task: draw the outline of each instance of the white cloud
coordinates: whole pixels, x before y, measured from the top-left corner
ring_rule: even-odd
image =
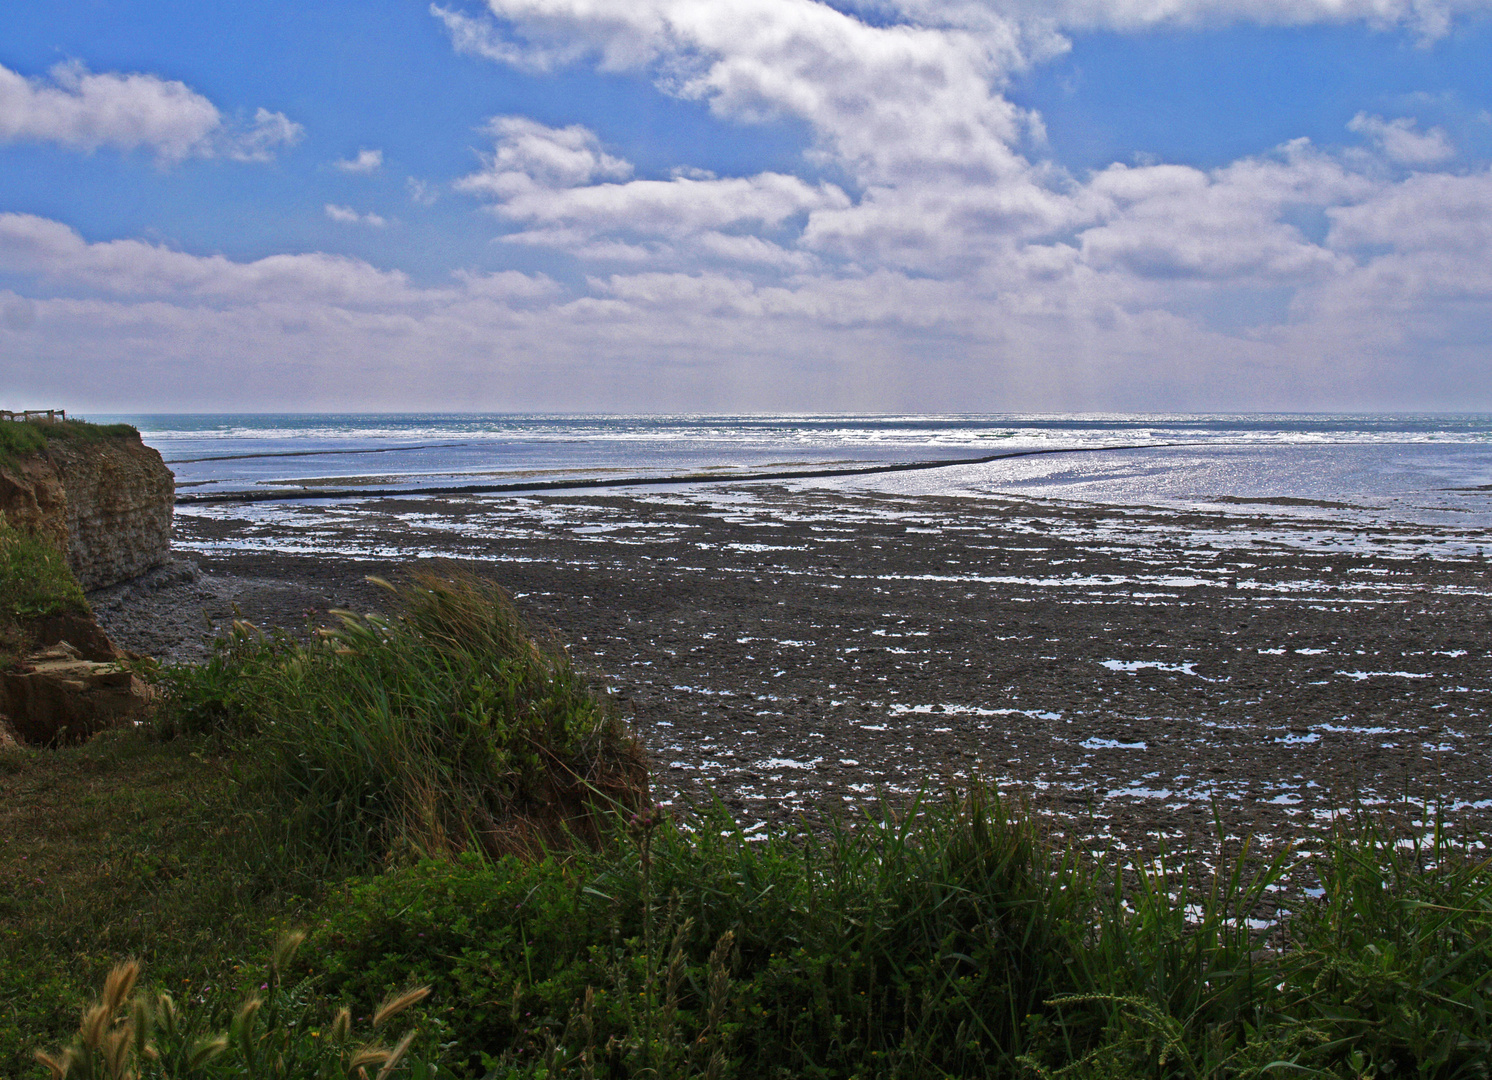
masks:
[[[384,305],[406,301],[410,296],[405,275],[395,271],[380,271],[359,260],[322,254],[276,255],[245,264],[219,256],[199,256],[132,239],[88,243],[68,225],[32,215],[0,212],[0,272],[24,275],[48,286],[94,290],[107,296],[166,298],[177,304],[205,300],[251,303],[270,301],[303,301],[310,304]]]
[[[1211,26],[1231,24],[1298,25],[1362,23],[1379,30],[1403,26],[1431,39],[1445,34],[1458,17],[1485,12],[1492,6],[1487,0],[957,0],[872,0],[859,6],[868,11],[891,12],[940,25],[978,25],[993,18],[1010,19],[1030,26],[1066,30],[1106,29],[1132,31],[1161,26]]]
[[[1117,164],[1096,175],[1086,188],[1104,221],[1080,233],[1080,245],[1085,263],[1098,269],[1121,268],[1141,278],[1191,278],[1215,283],[1248,281],[1259,287],[1297,284],[1341,269],[1342,256],[1306,237],[1283,216],[1289,207],[1331,207],[1362,196],[1372,190],[1372,183],[1301,140],[1283,148],[1277,157],[1243,160],[1209,173],[1188,167],[1164,165],[1133,168]]]
[[[700,235],[700,248],[716,257],[783,266],[804,266],[804,259],[756,237],[727,237],[720,231],[742,226],[771,230],[817,209],[848,206],[849,198],[833,184],[810,184],[791,175],[764,173],[744,178],[695,178],[685,172],[669,180],[622,180],[633,173],[631,164],[604,151],[595,133],[577,125],[557,130],[520,117],[498,117],[488,126],[498,141],[483,170],[456,181],[457,190],[488,199],[495,215],[522,228],[504,237],[508,242],[560,248],[590,259],[635,261],[676,256],[678,240]]]
[[[1403,165],[1418,166],[1438,164],[1454,156],[1455,150],[1444,130],[1436,126],[1423,133],[1416,131],[1417,120],[1403,117],[1386,122],[1382,117],[1359,111],[1347,125],[1349,130],[1369,136],[1390,160]]]
[[[815,0],[738,0],[728,5],[676,0],[488,0],[492,12],[504,24],[484,23],[480,49],[466,30],[452,38],[456,46],[509,63],[541,68],[591,55],[607,70],[647,70],[666,93],[707,102],[720,117],[745,123],[789,116],[807,121],[819,136],[821,152],[870,179],[951,171],[960,175],[997,175],[1022,167],[1008,147],[1026,132],[1027,114],[991,90],[1010,69],[1024,65],[1018,29],[1006,24],[974,32],[933,30],[907,25],[875,27]],[[451,26],[449,13],[436,12]]]
[[[256,110],[253,123],[234,130],[224,130],[217,142],[217,151],[235,160],[250,162],[271,161],[280,148],[295,145],[304,137],[304,128],[281,113],[260,107]]]
[[[379,149],[360,149],[356,156],[350,159],[342,159],[334,162],[334,167],[342,171],[352,173],[370,173],[378,171],[383,165],[383,151]]]
[[[622,179],[631,175],[632,165],[603,151],[595,134],[578,124],[562,129],[548,127],[525,117],[502,116],[491,119],[486,129],[496,138],[496,146],[481,172],[465,177],[456,183],[457,190],[504,199],[530,192],[538,188],[554,189],[578,186],[600,180]]]
[[[77,63],[53,67],[50,80],[28,79],[0,65],[0,143],[23,141],[53,142],[69,149],[92,152],[105,146],[124,151],[151,149],[160,161],[171,164],[189,157],[226,156],[240,161],[268,160],[281,147],[292,145],[302,137],[303,129],[282,114],[259,108],[251,124],[228,125],[214,104],[179,81],[169,81],[150,74],[92,73]]]
[[[1400,184],[1378,188],[1369,197],[1351,204],[1326,210],[1332,226],[1326,241],[1330,246],[1349,251],[1365,249],[1423,253],[1430,252],[1467,257],[1492,250],[1492,172],[1484,171],[1467,175],[1441,174],[1418,174]]]
[[[1064,46],[1061,33],[1090,25],[1121,29],[1250,19],[1263,22],[1355,20],[1427,33],[1471,4],[1352,0],[1235,0],[871,1],[853,10],[802,0],[493,0],[483,19],[435,7],[460,49],[540,72],[574,61],[643,74],[667,93],[704,102],[725,122],[794,118],[812,134],[806,168],[721,177],[682,163],[643,177],[602,132],[505,115],[490,123],[491,153],[454,187],[484,205],[500,254],[548,247],[580,262],[578,282],[510,271],[461,273],[425,286],[362,261],[312,253],[241,262],[121,238],[90,243],[60,222],[0,214],[0,270],[17,291],[0,294],[3,310],[28,314],[0,322],[0,375],[40,397],[83,370],[112,407],[220,407],[223,381],[265,388],[237,407],[671,409],[1001,409],[1492,408],[1492,370],[1484,363],[1492,314],[1492,173],[1449,170],[1454,149],[1442,130],[1363,114],[1353,124],[1373,149],[1321,147],[1300,139],[1211,170],[1154,161],[1074,176],[1043,160],[1038,121],[1001,96],[1008,73]],[[362,211],[329,203],[333,219],[372,225]],[[432,189],[410,180],[416,202]]]
[[[361,224],[376,228],[383,228],[388,224],[387,220],[381,216],[372,212],[360,213],[350,207],[328,203],[324,207],[326,216],[335,221],[347,224]]]

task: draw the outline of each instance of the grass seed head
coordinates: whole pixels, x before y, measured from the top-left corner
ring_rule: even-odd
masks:
[[[387,1080],[392,1071],[408,1051],[413,1042],[416,1032],[411,1028],[395,1046],[388,1059],[377,1075],[376,1080]]]
[[[387,1062],[392,1053],[387,1048],[375,1046],[363,1046],[354,1051],[348,1063],[348,1073],[365,1072],[367,1066],[382,1065]]]
[[[135,960],[128,960],[115,966],[106,978],[102,1002],[109,1016],[117,1012],[129,994],[140,972],[140,963]]]
[[[425,986],[406,991],[396,996],[392,995],[386,998],[374,1015],[373,1022],[375,1029],[380,1027],[388,1020],[423,1000],[431,993],[431,986]]]
[[[285,970],[291,963],[296,953],[307,937],[303,930],[295,930],[284,933],[277,939],[272,958],[272,968],[277,975],[282,975]]]
[[[214,1058],[227,1050],[229,1045],[228,1035],[220,1034],[215,1036],[200,1038],[194,1044],[187,1060],[189,1070],[199,1069]]]

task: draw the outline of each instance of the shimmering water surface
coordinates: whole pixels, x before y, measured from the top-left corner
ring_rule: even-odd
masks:
[[[758,472],[807,471],[1009,455],[996,461],[924,470],[801,480],[796,483],[903,494],[1008,494],[1102,503],[1262,510],[1350,520],[1405,521],[1476,528],[1492,525],[1492,415],[1287,415],[679,416],[632,417],[451,414],[299,414],[96,417],[134,423],[173,467],[181,494],[318,490],[409,490],[447,486],[710,475],[739,480]]]

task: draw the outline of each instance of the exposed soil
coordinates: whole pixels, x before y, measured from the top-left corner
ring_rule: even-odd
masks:
[[[1492,804],[1487,717],[1492,590],[1478,543],[1424,526],[1357,526],[1309,518],[1310,507],[1235,516],[996,499],[907,498],[756,486],[727,490],[483,499],[376,499],[369,502],[199,509],[177,515],[176,546],[192,561],[90,599],[120,646],[164,656],[200,656],[202,629],[234,617],[294,628],[335,605],[367,610],[384,594],[362,580],[441,553],[477,563],[569,643],[578,662],[613,690],[654,754],[661,797],[673,800],[719,796],[751,827],[799,815],[813,821],[885,794],[896,801],[977,775],[993,780],[1093,846],[1207,843],[1215,810],[1231,835],[1268,842],[1305,838],[1357,800],[1373,808],[1426,799],[1450,807],[1458,823],[1480,829]]]

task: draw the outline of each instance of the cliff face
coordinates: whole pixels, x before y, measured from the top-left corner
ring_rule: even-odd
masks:
[[[15,459],[0,472],[0,506],[12,524],[28,527],[66,551],[69,563],[84,590],[98,589],[136,576],[168,560],[175,480],[158,453],[133,436],[92,441],[52,439],[43,454]]]
[[[37,455],[11,459],[0,466],[0,508],[11,525],[31,532],[50,543],[57,551],[66,551],[68,546],[67,502],[62,479],[54,465],[45,456]]]

